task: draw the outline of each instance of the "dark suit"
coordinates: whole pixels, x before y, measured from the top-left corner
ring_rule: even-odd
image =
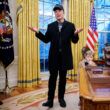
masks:
[[[45,36],[40,32],[35,34],[37,35],[36,36],[41,40],[46,43],[50,42],[49,59],[49,69],[50,71],[49,86],[48,99],[52,99],[54,98],[54,94],[56,86],[56,81],[58,74],[59,71],[59,93],[58,97],[60,98],[64,98],[65,89],[66,81],[66,76],[67,70],[72,69],[73,67],[72,51],[71,48],[71,40],[73,43],[77,43],[79,39],[78,35],[76,35],[74,34],[75,30],[75,28],[74,24],[71,23],[65,20],[62,26],[61,32],[59,32],[58,23],[57,21],[54,22],[48,25],[48,28],[46,33]]]

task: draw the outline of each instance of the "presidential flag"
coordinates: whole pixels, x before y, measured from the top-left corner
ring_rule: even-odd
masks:
[[[86,45],[93,53],[94,51],[95,43],[97,43],[98,39],[97,25],[96,21],[95,10],[94,6],[93,6],[90,19],[90,23],[87,35],[87,40]]]
[[[9,10],[8,0],[0,0],[0,63],[1,61],[4,67],[5,68],[6,68],[10,65],[8,64],[11,64],[14,59],[14,55],[13,40],[13,35],[12,20],[10,14],[10,8]]]

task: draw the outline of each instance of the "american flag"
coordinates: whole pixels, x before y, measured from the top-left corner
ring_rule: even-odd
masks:
[[[94,48],[96,42],[97,44],[98,38],[97,26],[95,14],[95,10],[94,6],[93,6],[90,19],[90,23],[88,31],[87,38],[86,46],[93,52],[94,52]]]

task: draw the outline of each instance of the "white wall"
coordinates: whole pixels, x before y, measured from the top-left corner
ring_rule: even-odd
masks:
[[[17,76],[18,70],[17,72],[18,68],[18,43],[17,32],[16,17],[16,11],[17,7],[16,0],[8,0],[10,8],[11,15],[13,22],[13,34],[14,48],[14,53],[15,57],[14,62],[10,66],[7,71],[8,72],[9,86],[12,87],[17,85]],[[4,88],[5,86],[5,72],[2,66],[0,66],[0,90],[1,92]]]

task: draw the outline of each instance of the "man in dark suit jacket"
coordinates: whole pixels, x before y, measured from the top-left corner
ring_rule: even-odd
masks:
[[[35,32],[36,32],[36,37],[37,37],[41,40],[46,43],[50,42],[49,59],[48,57],[49,63],[49,68],[50,74],[48,86],[49,87],[48,94],[48,98],[47,102],[43,103],[43,106],[52,107],[53,107],[53,103],[56,86],[56,82],[58,74],[59,74],[59,78],[58,93],[58,99],[61,107],[66,107],[66,103],[64,99],[65,90],[66,82],[66,78],[67,70],[69,70],[73,68],[72,50],[71,49],[71,40],[73,43],[77,43],[79,39],[78,34],[78,33],[82,31],[82,29],[75,29],[75,28],[74,24],[69,22],[64,19],[64,10],[62,5],[57,4],[53,9],[57,21],[54,22],[48,25],[47,31],[45,35],[43,35],[39,30],[39,33],[37,28],[30,27],[28,28]]]

